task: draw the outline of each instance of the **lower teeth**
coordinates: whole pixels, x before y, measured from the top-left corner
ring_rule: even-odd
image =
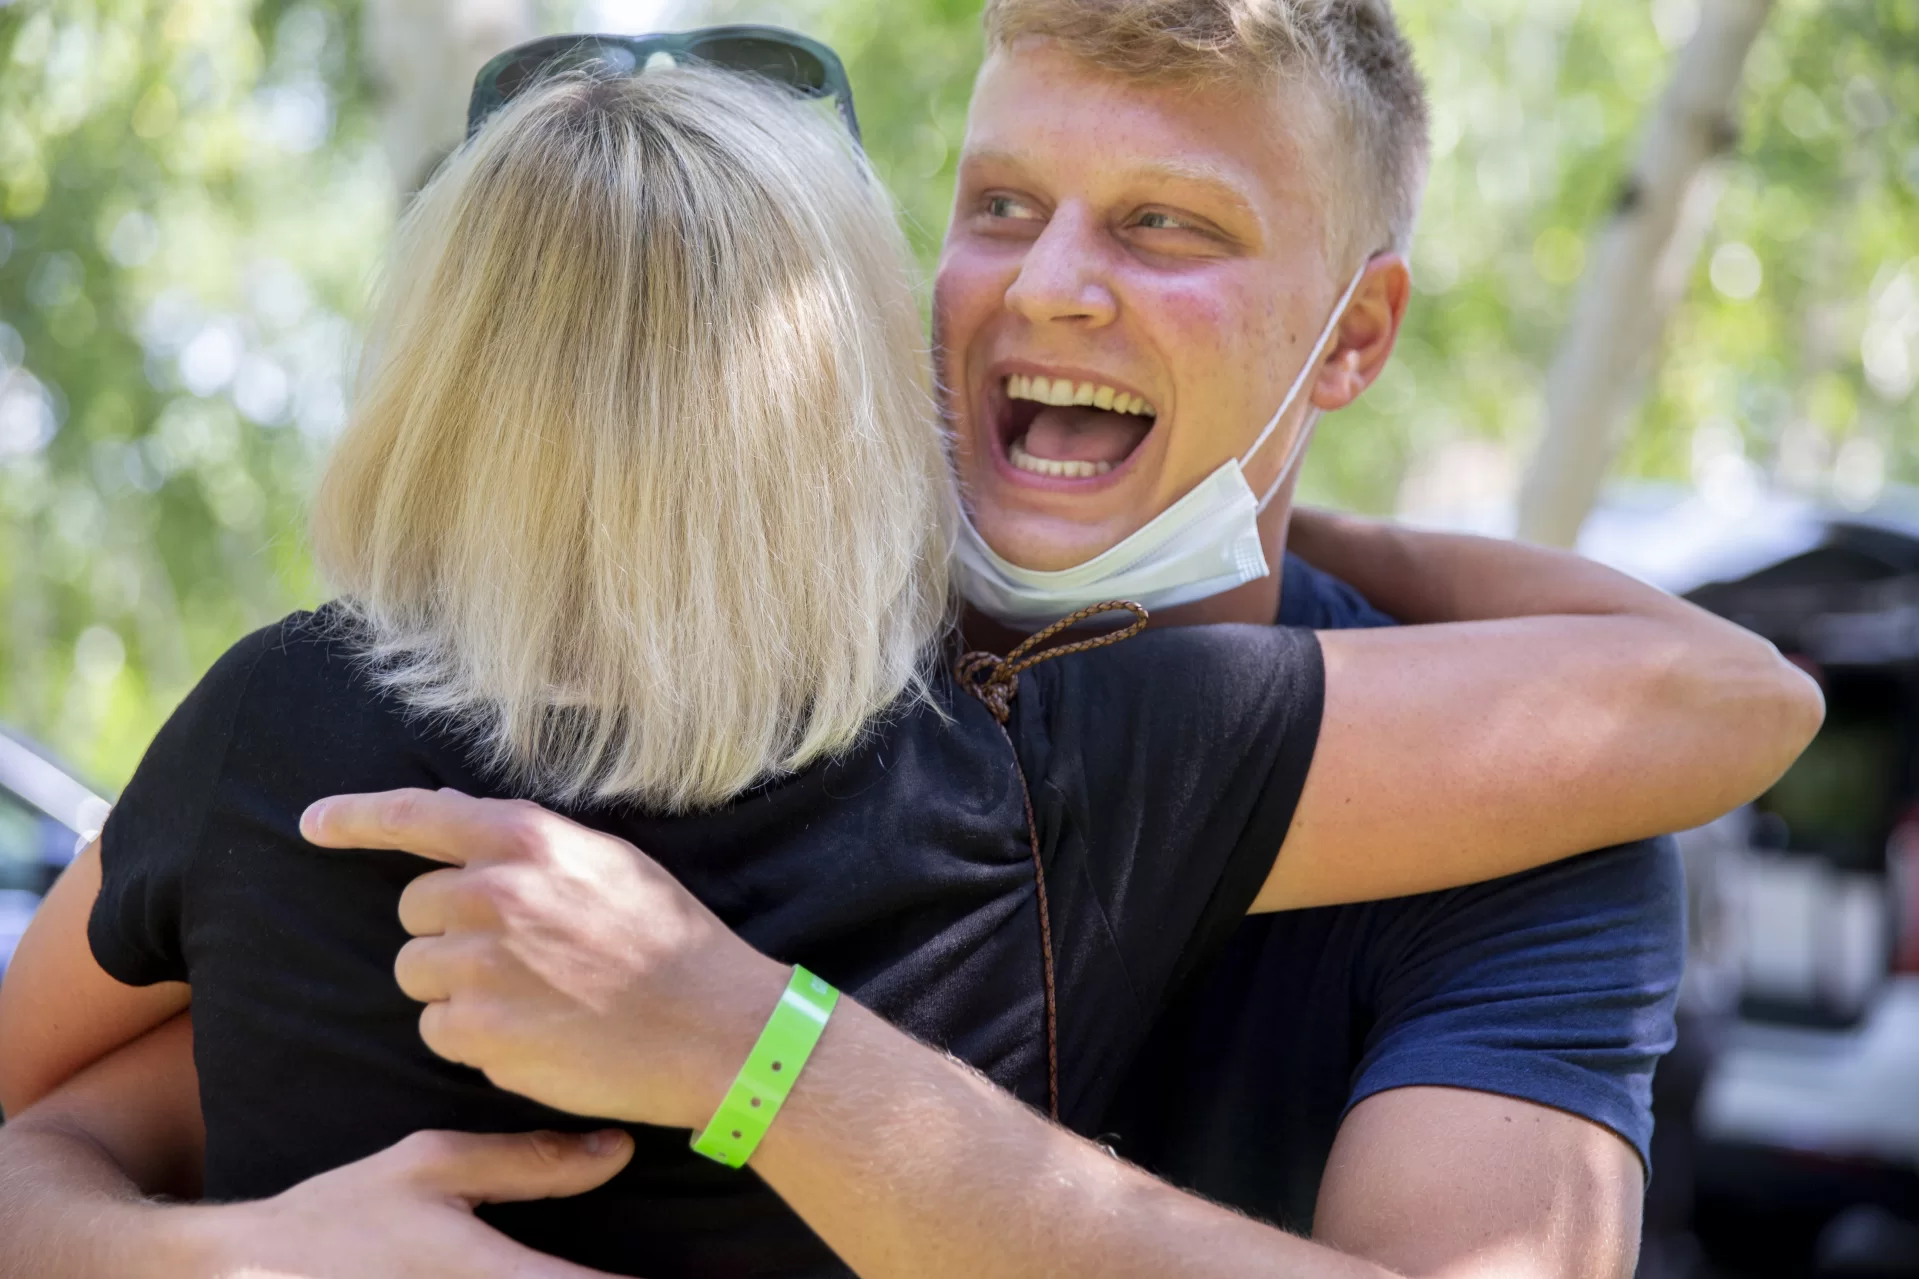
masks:
[[[1033,473],[1062,478],[1090,478],[1106,474],[1113,469],[1113,464],[1105,461],[1065,460],[1041,458],[1031,454],[1025,450],[1022,437],[1009,445],[1008,458],[1015,467]]]

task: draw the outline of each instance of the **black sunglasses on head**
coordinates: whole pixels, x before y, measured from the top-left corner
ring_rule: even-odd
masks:
[[[491,59],[477,74],[469,106],[467,136],[471,138],[489,116],[526,87],[547,77],[577,71],[620,77],[639,76],[663,58],[668,64],[695,61],[733,71],[762,76],[812,99],[831,98],[856,144],[861,141],[850,85],[839,57],[827,45],[782,28],[758,25],[728,25],[685,32],[634,36],[573,34],[548,37],[517,46]]]

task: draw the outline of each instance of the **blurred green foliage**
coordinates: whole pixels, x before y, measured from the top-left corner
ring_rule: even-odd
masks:
[[[354,328],[396,202],[376,148],[355,0],[18,0],[0,7],[0,718],[53,744],[107,787],[124,780],[157,725],[213,657],[245,630],[319,596],[301,541],[302,507],[318,456],[343,415]],[[1714,228],[1619,467],[1624,475],[1697,482],[1730,493],[1766,480],[1868,502],[1886,480],[1919,481],[1919,0],[1781,0],[1751,62],[1740,135]],[[1361,404],[1323,423],[1305,477],[1306,497],[1375,511],[1465,504],[1506,495],[1540,419],[1540,386],[1586,257],[1693,20],[1697,0],[1397,0],[1435,99],[1435,164],[1414,261],[1418,297],[1396,360]],[[915,245],[929,267],[944,223],[979,45],[977,0],[713,0],[679,7],[674,25],[729,18],[780,21],[824,37],[847,56],[871,153],[899,197]],[[549,25],[572,25],[565,3],[541,5]]]
[[[216,0],[68,0],[0,9],[0,649],[0,718],[56,746],[106,786],[123,780],[159,721],[217,654],[246,630],[314,594],[299,534],[304,493],[318,452],[341,421],[354,316],[393,206],[386,177],[366,143],[368,112],[349,15],[323,7]]]

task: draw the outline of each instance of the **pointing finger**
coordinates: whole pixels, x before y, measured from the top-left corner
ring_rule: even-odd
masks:
[[[471,797],[450,789],[409,788],[385,792],[337,795],[314,802],[301,817],[301,832],[310,843],[327,848],[397,850],[455,865],[523,856],[539,845],[546,824],[563,820],[531,804]]]

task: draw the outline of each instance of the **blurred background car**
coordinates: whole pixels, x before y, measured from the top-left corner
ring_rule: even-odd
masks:
[[[1919,518],[1888,508],[1853,513],[1773,496],[1736,519],[1702,514],[1696,501],[1603,506],[1588,527],[1581,549],[1667,587],[1766,637],[1821,682],[1828,719],[1809,749],[1764,797],[1713,824],[1681,835],[1689,892],[1689,956],[1681,997],[1679,1046],[1659,1067],[1653,1174],[1641,1276],[1919,1275]]]
[[[23,737],[0,726],[0,975],[4,972],[19,939],[40,900],[58,874],[100,829],[108,810],[108,802]]]

